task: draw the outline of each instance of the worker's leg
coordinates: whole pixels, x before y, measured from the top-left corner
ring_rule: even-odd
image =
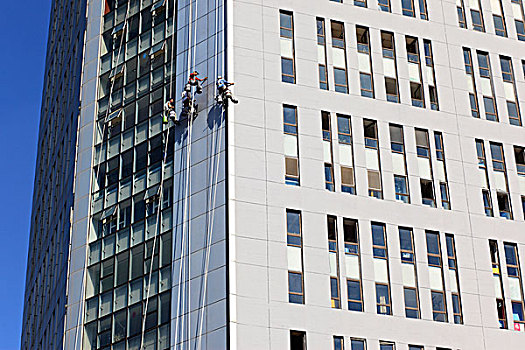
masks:
[[[235,104],[239,103],[237,102],[239,101],[235,98],[233,96],[231,92],[231,91],[228,90],[226,94],[227,98],[228,98]]]
[[[170,111],[170,119],[171,119],[177,124],[179,123],[179,119],[177,114],[174,110]]]

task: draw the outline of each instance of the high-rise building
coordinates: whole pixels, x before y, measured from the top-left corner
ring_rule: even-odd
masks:
[[[22,349],[150,350],[157,349],[237,349],[466,350],[521,349],[525,341],[524,288],[522,272],[525,268],[525,134],[521,114],[525,93],[525,21],[522,0],[463,1],[389,0],[305,0],[301,1],[223,0],[118,0],[54,1],[51,17],[26,286]],[[240,104],[218,104],[216,82],[219,75],[236,84],[230,88]],[[205,78],[202,95],[191,85],[190,113],[184,113],[183,93],[191,71]],[[164,104],[173,97],[180,122],[164,121]]]

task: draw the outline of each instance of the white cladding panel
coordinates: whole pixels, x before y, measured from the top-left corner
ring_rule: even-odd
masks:
[[[301,248],[292,246],[287,246],[287,250],[288,268],[291,271],[302,271],[302,263]]]
[[[387,260],[383,259],[373,258],[374,263],[375,281],[381,283],[388,283],[388,273]]]
[[[293,40],[288,38],[281,38],[281,42],[280,40],[281,46],[281,56],[284,57],[289,58],[293,58]]]
[[[339,150],[340,158],[339,160],[341,165],[352,167],[353,165],[352,150],[352,146],[347,144],[339,144]]]
[[[438,290],[442,291],[443,290],[443,286],[441,268],[433,266],[429,266],[429,280],[430,288],[434,290]]]
[[[428,158],[423,158],[419,157],[417,158],[418,160],[419,176],[423,179],[431,180],[432,179],[431,174],[430,164]]]
[[[482,78],[480,79],[481,83],[481,91],[483,95],[491,97],[492,96],[493,96],[491,84],[490,79],[486,78]]]
[[[393,59],[389,58],[383,57],[383,63],[384,75],[388,77],[395,78],[396,78],[396,73],[395,62]]]
[[[416,283],[414,269],[414,265],[410,264],[403,263],[401,264],[402,270],[403,285],[409,287],[416,287]]]
[[[360,275],[359,258],[357,255],[347,255],[345,256],[345,260],[346,276],[349,278],[356,279],[360,279]]]
[[[379,161],[378,157],[377,150],[366,148],[366,163],[367,169],[380,171],[379,170]]]
[[[406,173],[404,155],[399,153],[392,153],[393,173],[399,175],[406,175]]]
[[[333,48],[333,52],[332,50],[333,56],[333,63],[334,67],[342,68],[346,68],[345,56],[345,52],[344,49],[337,48]]]
[[[286,134],[284,136],[284,152],[286,156],[290,156],[297,157],[298,155],[297,137],[292,135]]]

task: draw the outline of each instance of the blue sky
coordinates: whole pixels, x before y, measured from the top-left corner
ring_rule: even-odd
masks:
[[[20,3],[15,1],[3,1],[0,13],[0,41],[2,45],[0,60],[0,188],[1,193],[0,212],[0,350],[19,349],[21,329],[26,265],[37,141],[49,17],[51,0],[27,0],[20,8]]]

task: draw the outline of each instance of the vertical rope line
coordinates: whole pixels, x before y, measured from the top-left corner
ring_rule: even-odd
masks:
[[[151,283],[153,268],[154,259],[157,240],[160,233],[160,228],[161,224],[160,217],[161,217],[164,179],[165,165],[167,158],[167,152],[168,148],[169,140],[170,129],[168,127],[166,138],[163,159],[161,167],[161,180],[159,184],[159,190],[158,201],[159,203],[157,208],[156,225],[154,238],[153,243],[151,259],[150,268],[148,279],[148,285],[145,306],[143,312],[142,328],[141,341],[141,349],[145,348],[144,347],[144,338],[146,322],[146,318],[151,288]],[[160,258],[160,251],[159,256]]]
[[[192,130],[192,122],[191,113],[193,105],[193,101],[190,101],[190,116],[188,119],[188,124],[189,128],[188,133],[188,140],[186,152],[187,156],[186,173],[186,179],[184,189],[184,206],[182,228],[181,232],[182,236],[180,264],[179,269],[179,276],[178,297],[176,317],[175,342],[174,346],[177,348],[179,331],[179,322],[181,325],[181,334],[184,330],[184,318],[180,319],[179,318],[181,306],[185,298],[183,293],[185,285],[182,280],[185,270],[183,264],[184,260],[184,251],[186,247],[185,240],[185,228],[186,222],[185,215],[186,217],[188,203],[187,192],[189,187],[191,146]],[[187,57],[187,73],[190,74],[191,67],[192,25],[193,20],[192,11],[193,0],[189,0],[188,44]],[[182,314],[184,314],[184,305],[182,305]]]
[[[213,233],[213,229],[215,210],[216,196],[216,192],[218,184],[218,179],[220,166],[222,134],[219,127],[217,131],[219,133],[217,146],[219,154],[216,159],[215,169],[215,177],[214,175],[212,166],[211,178],[209,202],[212,206],[210,208],[211,212],[208,216],[208,220],[206,242],[206,252],[204,272],[204,278],[202,286],[202,306],[200,310],[199,323],[196,336],[197,337],[196,344],[197,350],[200,350],[202,346],[202,333],[204,318],[204,311],[206,306],[207,292],[207,282],[210,256]],[[218,42],[219,38],[218,32],[219,12],[219,1],[215,0],[215,50],[214,54],[215,64],[215,75],[218,76],[219,72]],[[218,92],[217,87],[215,83],[215,96]],[[222,118],[222,108],[220,116]]]

